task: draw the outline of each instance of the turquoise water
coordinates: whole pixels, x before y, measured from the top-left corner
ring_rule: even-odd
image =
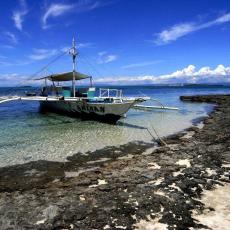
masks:
[[[205,116],[212,110],[213,106],[203,103],[184,103],[179,100],[179,95],[206,94],[211,94],[230,93],[230,87],[155,87],[145,86],[139,87],[123,86],[124,96],[135,96],[146,95],[161,101],[164,105],[178,107],[181,111],[153,111],[149,112],[133,110],[128,111],[126,118],[120,120],[117,125],[110,125],[101,123],[94,121],[82,121],[78,119],[51,113],[47,114],[43,114],[39,113],[39,104],[36,102],[13,102],[0,104],[0,166],[10,165],[15,164],[42,159],[60,161],[65,161],[67,156],[80,152],[93,151],[108,146],[118,146],[133,141],[141,141],[150,142],[152,138],[148,133],[147,128],[154,134],[153,128],[157,131],[160,136],[166,136],[180,131],[190,126],[195,119]],[[9,94],[13,95],[22,93],[25,89],[13,88],[0,88],[0,95],[4,95]],[[146,104],[151,104],[154,102],[149,102]]]

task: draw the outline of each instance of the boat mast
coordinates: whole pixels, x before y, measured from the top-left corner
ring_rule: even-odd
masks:
[[[72,54],[73,66],[73,78],[72,83],[73,93],[73,97],[75,97],[75,82],[76,78],[75,80],[76,73],[75,75],[76,69],[76,58],[77,54],[76,45],[75,38],[73,38],[72,43],[72,48],[70,52],[71,56]]]

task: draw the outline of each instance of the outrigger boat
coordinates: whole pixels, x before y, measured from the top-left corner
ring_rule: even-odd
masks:
[[[90,119],[97,120],[108,123],[115,123],[128,112],[128,110],[135,105],[150,99],[149,97],[124,97],[122,91],[117,89],[99,89],[99,95],[96,97],[96,88],[92,84],[92,77],[78,72],[76,72],[76,58],[78,53],[76,49],[76,44],[74,39],[69,53],[72,55],[73,65],[73,71],[64,73],[54,74],[36,79],[35,80],[45,80],[45,86],[43,87],[39,96],[35,96],[31,93],[26,92],[26,96],[22,97],[5,97],[0,98],[0,103],[13,100],[34,101],[39,101],[41,110],[44,111],[51,111],[68,115],[81,117],[83,119]],[[76,82],[88,78],[90,81],[90,87],[87,89],[75,88]],[[60,82],[68,82],[72,81],[72,86],[60,86]],[[53,84],[47,85],[49,80]]]
[[[146,96],[142,97],[124,97],[122,90],[116,89],[108,89],[100,88],[98,91],[92,84],[92,77],[78,72],[76,72],[76,58],[78,53],[76,49],[76,44],[73,38],[72,47],[69,52],[72,56],[73,66],[73,70],[69,72],[53,74],[40,78],[34,80],[44,80],[46,86],[42,87],[40,95],[38,96],[33,92],[25,92],[25,96],[1,97],[0,100],[0,104],[6,102],[15,100],[30,101],[39,101],[41,111],[49,111],[74,116],[80,117],[83,119],[97,120],[103,122],[115,124],[119,119],[125,116],[125,115],[131,108],[148,110],[151,109],[168,109],[175,110],[177,108],[160,106],[151,106],[139,105],[141,103],[152,99]],[[76,82],[84,79],[90,79],[90,87],[86,89],[80,88],[80,87],[76,89]],[[67,82],[72,81],[72,86],[61,86],[60,83]],[[48,85],[48,81],[53,84]]]

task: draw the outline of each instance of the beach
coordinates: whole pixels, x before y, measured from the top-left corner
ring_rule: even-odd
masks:
[[[97,150],[92,154],[88,153],[76,154],[68,157],[66,162],[58,162],[41,160],[15,165],[0,168],[0,229],[7,229],[147,229],[204,229],[208,227],[212,229],[222,229],[230,224],[229,203],[229,188],[230,176],[229,172],[230,166],[230,95],[213,95],[203,96],[183,96],[180,100],[198,103],[210,103],[215,104],[214,110],[204,119],[200,125],[191,127],[183,131],[165,138],[166,146],[154,143],[132,142],[116,147],[107,147]]]

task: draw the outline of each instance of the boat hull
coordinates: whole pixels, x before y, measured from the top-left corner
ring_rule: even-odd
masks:
[[[96,120],[102,122],[114,124],[133,106],[134,101],[127,102],[123,103],[95,103],[83,101],[40,101],[40,108],[41,112],[47,112],[45,111],[53,112],[66,115],[73,117],[78,117],[84,120]]]

